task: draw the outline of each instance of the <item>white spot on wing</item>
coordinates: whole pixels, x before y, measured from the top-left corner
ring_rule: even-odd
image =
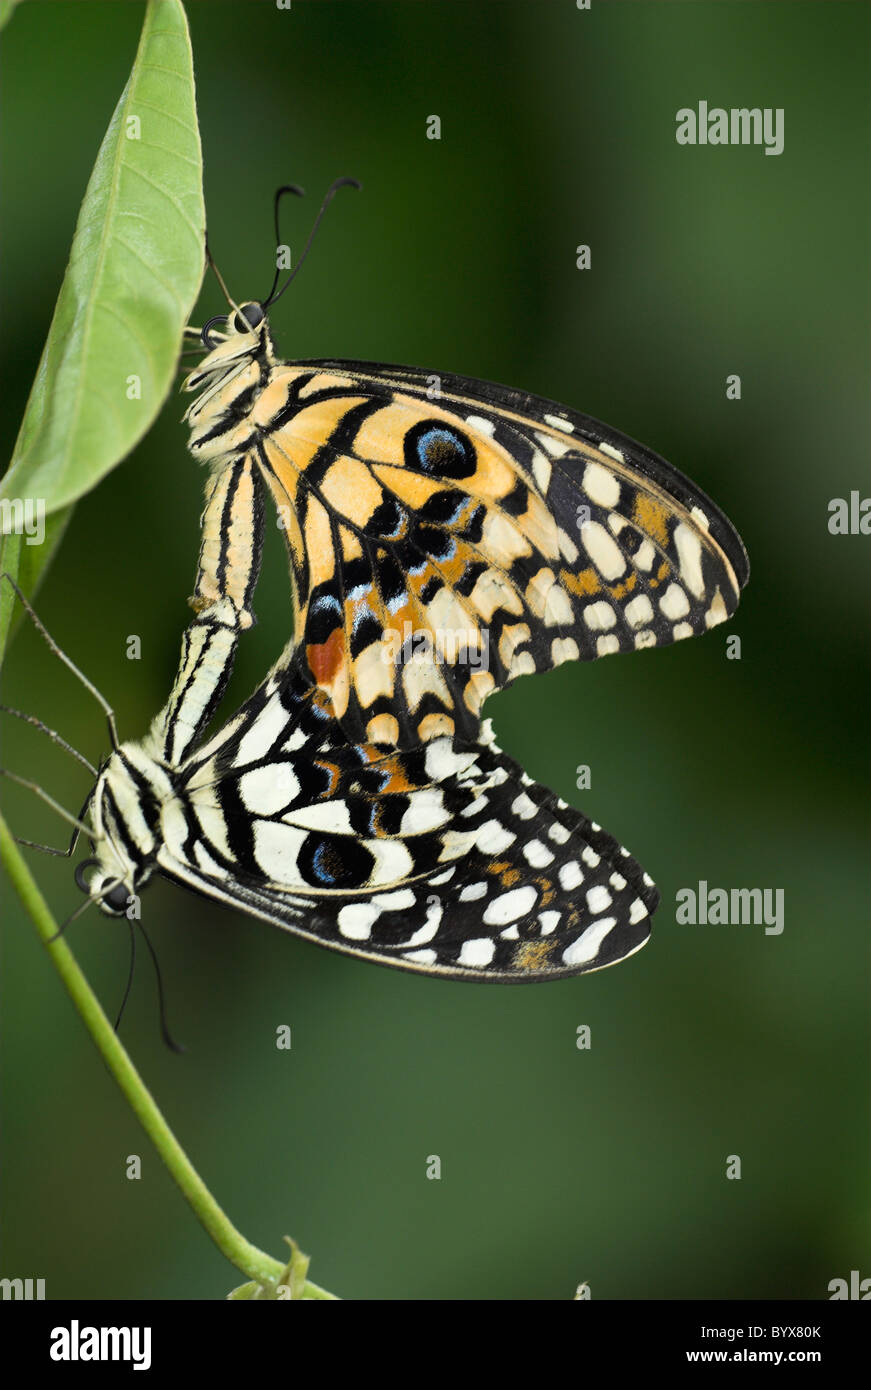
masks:
[[[593,502],[602,507],[610,509],[615,507],[619,501],[620,491],[620,485],[618,480],[610,470],[597,463],[589,463],[584,471],[582,487]],[[607,452],[612,452],[603,444],[602,449]],[[622,454],[616,456],[622,459]]]
[[[582,542],[591,560],[604,579],[612,581],[620,577],[626,569],[626,560],[619,546],[606,529],[598,522],[592,521],[583,525],[581,529]]]
[[[586,626],[594,632],[606,630],[613,628],[616,622],[616,615],[612,607],[604,599],[588,604],[583,611],[583,615]]]
[[[633,628],[638,628],[651,621],[654,616],[653,607],[647,595],[641,594],[631,600],[624,609],[625,617]]]
[[[458,964],[466,966],[481,968],[488,966],[492,960],[495,952],[495,944],[491,938],[485,937],[464,941],[458,960]]]
[[[680,585],[672,582],[659,601],[659,606],[664,615],[671,620],[676,620],[686,615],[690,607],[689,601],[685,592]]]
[[[534,479],[542,494],[546,495],[550,482],[552,471],[552,465],[541,451],[536,450],[533,460],[532,469]]]
[[[559,880],[564,890],[570,891],[579,885],[583,880],[583,875],[578,862],[573,860],[562,865],[559,871]]]
[[[680,574],[689,589],[698,599],[704,595],[704,582],[702,572],[702,549],[700,536],[683,521],[675,528],[674,539],[678,554]]]
[[[485,435],[493,436],[495,429],[495,423],[491,420],[482,416],[470,415],[466,419],[467,424],[472,428]]]
[[[566,662],[579,659],[579,651],[576,641],[571,637],[567,638],[553,639],[551,646],[551,657],[554,667]]]
[[[481,853],[492,854],[500,853],[508,848],[515,840],[515,835],[507,830],[498,820],[490,819],[477,831],[476,846]]]
[[[569,422],[558,416],[545,414],[543,417],[546,423],[556,429],[570,434],[574,432],[574,426]]]
[[[500,895],[491,901],[486,908],[483,915],[483,921],[489,925],[505,926],[526,915],[534,906],[537,900],[537,891],[532,885],[525,885]]]
[[[612,899],[611,895],[603,885],[599,884],[590,889],[586,895],[587,906],[591,914],[597,915],[605,911],[612,904]]]
[[[234,762],[234,767],[240,767],[265,757],[288,724],[288,714],[275,694],[254,720],[251,726],[241,739]]]
[[[352,940],[366,940],[370,935],[372,926],[380,914],[379,909],[372,903],[357,903],[346,905],[340,909],[337,919],[338,927],[342,936]]]
[[[563,960],[566,965],[571,966],[585,964],[596,958],[603,940],[616,924],[616,919],[612,917],[600,919],[589,926],[576,941],[571,944],[563,953]]]
[[[605,441],[601,441],[598,446],[600,451],[608,455],[621,463],[625,463],[625,456],[620,450]]]
[[[523,846],[523,854],[528,863],[535,868],[543,868],[553,862],[554,856],[552,852],[538,840],[534,840]]]

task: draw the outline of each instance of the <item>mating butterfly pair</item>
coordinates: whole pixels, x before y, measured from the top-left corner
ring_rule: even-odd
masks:
[[[197,396],[187,413],[192,453],[211,465],[192,621],[184,636],[179,671],[169,700],[142,741],[118,744],[100,773],[89,802],[96,868],[84,888],[107,912],[118,914],[154,871],[334,949],[386,964],[454,978],[509,981],[557,978],[611,965],[643,946],[659,896],[650,878],[612,837],[528,776],[498,749],[480,707],[488,695],[523,674],[624,650],[669,644],[720,623],[734,611],[749,570],[742,542],[727,518],[698,488],[656,455],[605,425],[538,397],[466,378],[358,362],[283,362],[277,357],[263,303],[234,308],[222,332],[202,331],[208,354],[184,385]],[[239,636],[249,627],[263,540],[265,491],[272,495],[286,534],[293,590],[294,636],[266,680],[218,733],[200,742],[229,677]]]

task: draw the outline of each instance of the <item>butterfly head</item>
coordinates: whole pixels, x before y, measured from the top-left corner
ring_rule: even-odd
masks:
[[[219,315],[208,321],[201,331],[202,342],[208,353],[183,382],[182,389],[187,392],[198,391],[205,386],[213,385],[223,377],[237,376],[240,369],[244,369],[247,363],[271,364],[275,359],[275,346],[269,328],[269,322],[264,305],[258,301],[251,301],[232,309],[228,315]]]
[[[132,887],[106,874],[99,859],[95,857],[80,862],[75,871],[75,880],[78,887],[93,900],[97,902],[102,912],[106,915],[114,917],[125,917],[133,895]],[[91,869],[98,870],[92,876],[86,877],[87,871]]]
[[[150,784],[149,770],[154,766],[141,749],[129,744],[123,744],[108,759],[100,772],[87,806],[92,826],[93,857],[80,863],[75,872],[76,885],[110,917],[129,916],[139,891],[151,876],[156,847],[152,828],[160,789]]]

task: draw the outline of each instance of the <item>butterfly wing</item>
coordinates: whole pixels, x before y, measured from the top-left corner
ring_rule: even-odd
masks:
[[[157,862],[164,876],[335,950],[397,967],[446,977],[507,982],[558,978],[602,968],[636,952],[646,941],[659,894],[635,860],[606,832],[532,780],[496,747],[485,724],[482,742],[465,746],[443,738],[404,753],[347,743],[321,694],[292,671],[277,671],[214,739],[182,767]]]
[[[615,652],[668,644],[722,623],[734,610],[749,573],[746,553],[734,526],[704,493],[656,454],[608,426],[539,397],[472,379],[360,362],[321,361],[283,365],[273,374],[257,447],[259,464],[285,521],[296,586],[295,660],[301,673],[328,695],[348,740],[406,747],[454,734],[474,739],[485,698],[518,676]]]

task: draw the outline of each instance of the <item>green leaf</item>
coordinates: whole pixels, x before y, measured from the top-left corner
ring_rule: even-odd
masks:
[[[204,268],[205,215],[202,191],[202,159],[196,113],[192,57],[185,13],[180,0],[150,0],[132,73],[104,137],[79,215],[70,258],[9,471],[0,487],[0,499],[33,499],[51,513],[78,499],[129,453],[150,426],[172,386],[183,329],[198,292]],[[0,510],[0,531],[10,530],[8,512]]]
[[[2,29],[11,17],[13,11],[21,0],[0,0],[0,29]]]

